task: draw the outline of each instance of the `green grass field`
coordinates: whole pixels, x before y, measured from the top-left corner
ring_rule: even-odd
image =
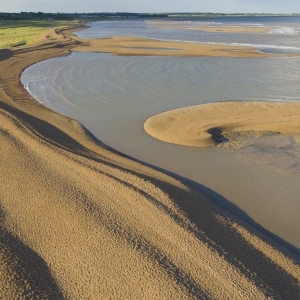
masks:
[[[53,20],[47,21],[40,20],[38,21],[0,21],[0,49],[9,48],[27,44],[31,44],[38,41],[39,36],[47,30],[51,28],[57,28],[72,25],[75,21],[51,21]]]

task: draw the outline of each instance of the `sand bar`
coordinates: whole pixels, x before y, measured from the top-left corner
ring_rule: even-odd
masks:
[[[153,28],[172,29],[198,30],[209,32],[226,32],[230,33],[239,32],[247,32],[251,33],[251,32],[255,33],[255,32],[259,33],[268,32],[275,28],[267,27],[255,27],[247,26],[243,27],[229,26],[217,26],[213,23],[215,22],[204,22],[206,21],[200,22],[191,22],[191,23],[176,21],[164,21],[161,20],[157,21],[147,21],[146,23],[153,27]]]
[[[262,102],[247,102],[231,101],[205,104],[170,111],[151,117],[145,122],[144,127],[145,131],[156,139],[170,143],[188,146],[204,147],[215,145],[222,142],[221,136],[223,132],[232,132],[236,131],[244,132],[251,131],[264,132],[268,131],[289,134],[296,133],[300,133],[300,122],[299,118],[300,112],[300,107],[299,103]]]
[[[175,42],[162,41],[142,38],[135,37],[119,36],[121,37],[116,37],[96,39],[86,41],[83,45],[80,45],[73,50],[75,51],[111,53],[115,55],[132,56],[183,56],[187,57],[190,56],[194,57],[201,56],[236,57],[258,58],[271,56],[269,54],[258,52],[256,48],[231,46],[222,45],[202,44],[197,43]]]
[[[158,26],[153,26],[153,28],[170,29],[192,30],[196,30],[208,32],[216,32],[235,33],[241,32],[246,33],[261,33],[268,32],[272,30],[272,28],[258,27],[195,27],[179,26],[162,25]]]
[[[19,77],[23,69],[36,62],[49,58],[68,54],[86,42],[71,35],[72,30],[57,30],[45,36],[45,40],[33,46],[0,51],[0,134],[1,138],[0,179],[0,299],[100,299],[110,299],[249,299],[249,294],[254,299],[280,298],[287,299],[296,299],[300,291],[300,275],[299,258],[264,235],[218,206],[210,199],[196,189],[178,180],[128,159],[97,141],[76,121],[56,113],[32,101],[21,85]]]

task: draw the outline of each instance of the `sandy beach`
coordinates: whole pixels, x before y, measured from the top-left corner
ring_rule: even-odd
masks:
[[[166,43],[134,38],[115,38],[90,41],[77,38],[71,32],[85,27],[79,23],[75,28],[55,30],[44,36],[38,44],[0,51],[0,107],[1,165],[0,186],[0,299],[209,299],[298,299],[300,292],[300,274],[299,257],[217,205],[208,197],[195,188],[170,176],[145,166],[126,157],[94,139],[84,127],[76,121],[56,113],[33,101],[25,91],[20,81],[20,74],[27,67],[39,61],[53,57],[67,55],[74,51],[89,51],[110,52],[117,55],[176,55],[220,55],[238,57],[261,57],[267,55],[244,48],[242,52],[234,51],[235,47],[209,48],[199,45],[185,45],[183,50],[150,50],[143,47],[183,48],[182,43]],[[283,116],[279,115],[277,120],[295,116],[297,104],[286,104]],[[270,109],[278,110],[268,103],[257,109],[261,110],[262,125]],[[298,124],[281,123],[281,131],[291,131]],[[201,142],[210,145],[212,137],[207,135]],[[216,118],[212,128],[223,126]],[[234,129],[229,120],[223,128]],[[215,117],[215,107],[206,109]],[[244,131],[252,121],[245,121]],[[239,112],[244,108],[235,106]]]

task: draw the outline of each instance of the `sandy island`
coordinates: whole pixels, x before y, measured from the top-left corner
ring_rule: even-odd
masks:
[[[144,128],[147,133],[155,138],[165,142],[182,145],[201,147],[212,146],[223,142],[224,133],[228,138],[236,132],[242,132],[246,134],[252,132],[263,133],[268,132],[273,133],[296,134],[300,134],[300,107],[299,103],[261,102],[245,102],[230,101],[224,102],[212,103],[188,107],[165,112],[149,118],[144,124]]]
[[[20,75],[23,69],[36,62],[52,57],[66,55],[79,47],[88,47],[89,42],[75,37],[70,32],[81,29],[82,24],[68,30],[55,30],[46,35],[40,43],[32,46],[0,51],[0,134],[1,138],[0,205],[0,299],[204,299],[298,299],[300,292],[300,275],[299,258],[286,249],[221,208],[205,195],[194,188],[171,177],[133,161],[97,141],[76,121],[56,113],[32,101],[20,82]]]

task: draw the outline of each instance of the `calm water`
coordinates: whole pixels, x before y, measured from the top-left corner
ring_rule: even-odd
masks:
[[[210,43],[230,45],[251,46],[259,48],[261,52],[280,53],[300,53],[299,35],[300,31],[300,17],[251,17],[247,18],[231,18],[207,20],[177,20],[165,22],[153,21],[146,22],[138,21],[108,21],[92,23],[92,28],[77,33],[78,36],[86,38],[94,38],[114,36],[134,36],[171,41],[184,41],[198,43]],[[269,32],[263,33],[237,33],[209,32],[190,30],[187,28],[202,27],[204,26],[213,27],[248,27],[267,28]],[[156,29],[154,25],[164,25],[182,26],[188,30],[164,29]]]
[[[240,157],[233,151],[228,151],[216,148],[202,149],[167,144],[154,139],[143,132],[143,123],[149,116],[172,109],[209,102],[232,100],[300,101],[300,57],[282,57],[258,59],[244,59],[208,57],[192,58],[164,57],[115,57],[109,54],[85,53],[74,53],[67,57],[55,58],[41,62],[26,69],[22,76],[23,84],[37,100],[52,109],[77,119],[102,141],[114,148],[135,158],[179,175],[191,180],[218,202],[260,229],[263,228],[280,241],[284,240],[294,246],[295,252],[300,246],[300,222],[298,214],[300,210],[300,196],[299,173],[291,174],[287,173],[289,166],[282,172],[275,172],[271,162],[268,166],[261,166]],[[259,49],[263,51],[281,52],[300,51],[299,33],[300,18],[247,18],[249,19],[214,20],[209,26],[222,23],[215,26],[270,26],[270,33],[250,34],[206,33],[199,31],[150,28],[145,21],[122,21],[93,23],[93,27],[79,33],[83,37],[100,37],[116,35],[131,35],[163,39],[190,40],[196,42],[211,42],[233,44],[269,45]],[[300,162],[295,155],[292,159],[292,164]]]

